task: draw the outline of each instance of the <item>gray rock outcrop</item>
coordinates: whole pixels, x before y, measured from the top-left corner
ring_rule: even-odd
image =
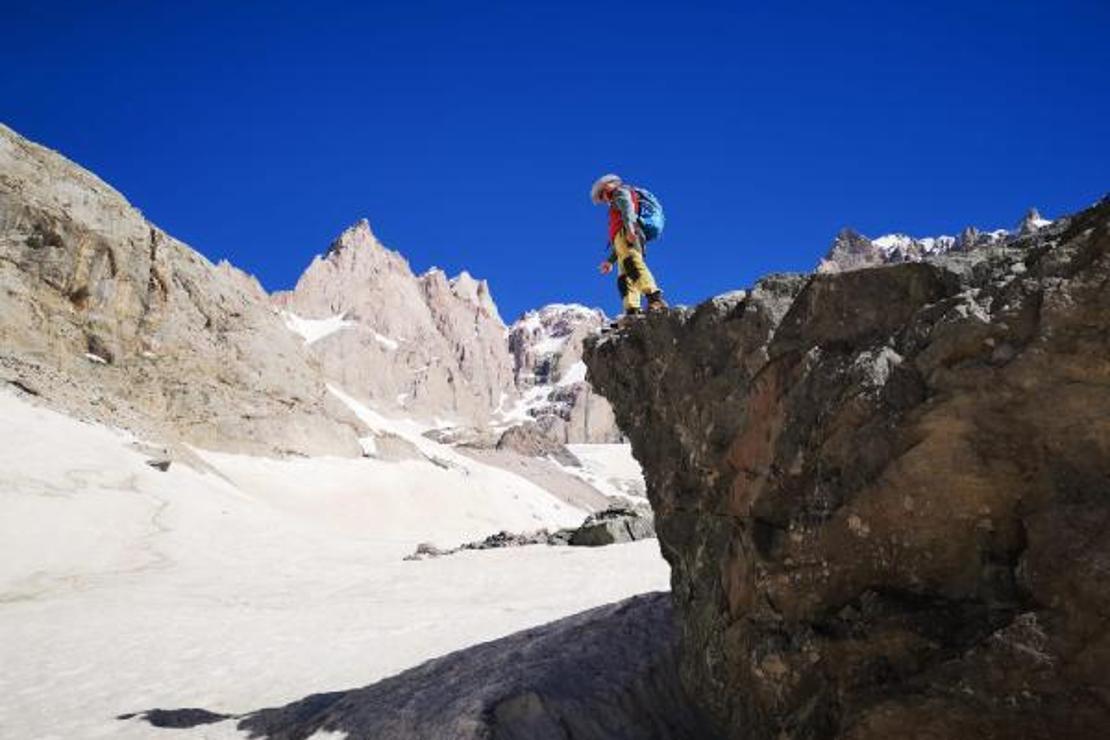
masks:
[[[675,662],[675,633],[668,594],[655,592],[593,609],[555,622],[447,655],[364,688],[314,695],[282,707],[264,709],[238,717],[238,729],[257,739],[292,740],[311,737],[318,733],[338,733],[351,740],[614,740],[713,740],[713,736],[684,694],[678,680]],[[231,718],[201,709],[151,710],[141,716],[158,727],[189,727]]]
[[[421,560],[449,555],[468,550],[481,550],[534,545],[593,547],[627,543],[656,537],[652,511],[647,505],[634,505],[610,501],[606,507],[590,514],[579,527],[559,529],[553,532],[543,529],[520,533],[500,531],[481,540],[470,542],[454,548],[442,549],[432,543],[420,543],[412,554],[406,556],[404,560]]]
[[[1110,201],[991,247],[876,268],[809,276],[781,276],[696,308],[648,318],[586,345],[591,381],[609,398],[645,472],[662,550],[672,568],[673,594],[681,636],[680,670],[687,692],[730,738],[1096,738],[1110,722],[1110,536],[1110,248]]]
[[[613,505],[606,509],[589,515],[583,524],[570,534],[568,544],[575,546],[595,547],[629,542],[656,537],[652,513],[647,507],[636,507],[629,505]]]
[[[581,466],[580,462],[564,444],[556,441],[542,431],[536,423],[528,423],[514,426],[504,432],[499,439],[496,445],[497,450],[510,450],[529,457],[550,458],[564,465],[573,466]]]
[[[258,283],[228,265],[217,266],[144,219],[120,194],[78,165],[0,125],[0,381],[11,383],[76,416],[124,427],[171,444],[182,441],[208,448],[267,454],[359,454],[357,421],[329,397],[319,370],[264,300]]]

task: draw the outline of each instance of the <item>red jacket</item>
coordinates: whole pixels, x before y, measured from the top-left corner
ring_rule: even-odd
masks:
[[[613,194],[609,211],[609,231],[608,235],[610,244],[621,230],[627,226],[635,226],[639,208],[639,195],[633,187],[622,185]]]

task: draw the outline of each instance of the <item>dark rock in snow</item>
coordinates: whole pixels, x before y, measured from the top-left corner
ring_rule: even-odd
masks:
[[[572,529],[561,529],[553,532],[543,529],[525,533],[498,532],[482,540],[469,543],[447,550],[441,549],[430,543],[420,543],[413,554],[406,556],[403,560],[422,560],[469,550],[480,550],[543,544],[553,546],[600,546],[653,538],[655,534],[651,511],[646,506],[614,505],[605,510],[589,515],[580,527]]]
[[[1110,199],[1090,209],[1008,238],[1002,246],[953,251],[942,257],[841,273],[771,278],[733,299],[650,317],[588,343],[585,357],[594,386],[610,400],[644,470],[663,553],[670,563],[681,645],[680,673],[686,690],[729,738],[1095,738],[1110,726],[1110,261]]]
[[[650,510],[615,505],[606,510],[590,515],[582,525],[571,533],[568,543],[573,546],[601,546],[618,543],[623,543],[655,537],[654,525]]]
[[[668,593],[652,593],[594,609],[555,622],[446,655],[405,672],[363,688],[310,696],[282,707],[264,709],[241,716],[238,727],[250,737],[271,740],[301,740],[319,733],[341,733],[350,740],[689,740],[712,740],[712,736],[678,684],[675,655],[676,638]],[[175,719],[172,711],[157,710],[159,720]],[[205,722],[204,714],[189,715]]]

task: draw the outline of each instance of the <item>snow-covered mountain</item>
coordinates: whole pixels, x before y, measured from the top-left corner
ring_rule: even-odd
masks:
[[[1051,224],[1051,220],[1045,219],[1033,207],[1013,230],[999,229],[983,232],[974,227],[967,227],[959,235],[916,238],[902,233],[887,234],[871,239],[849,228],[843,229],[837,236],[825,257],[816,268],[820,272],[836,272],[893,263],[920,261],[929,257],[950,252],[965,251],[997,246],[1005,246],[1017,239],[1031,234]]]
[[[514,376],[521,398],[514,406],[502,409],[502,418],[507,421],[533,421],[552,437],[568,443],[585,442],[617,442],[622,438],[609,404],[586,383],[586,368],[582,359],[583,341],[609,321],[602,311],[575,304],[553,304],[528,312],[508,329],[508,348],[513,360]]]

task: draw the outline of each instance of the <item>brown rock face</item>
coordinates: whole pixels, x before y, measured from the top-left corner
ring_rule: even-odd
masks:
[[[328,396],[319,368],[304,354],[300,341],[285,328],[255,280],[225,263],[218,267],[150,223],[115,190],[65,158],[0,126],[0,386],[5,380],[79,416],[111,423],[169,442],[182,441],[209,448],[268,454],[360,454],[357,421]]]
[[[586,343],[590,380],[611,401],[644,469],[662,548],[673,569],[673,594],[682,640],[681,674],[686,687],[728,737],[995,738],[1103,737],[1110,720],[1110,295],[1110,199],[997,248],[848,273],[769,278],[750,291],[712,300],[694,310],[645,319],[617,335]]]

